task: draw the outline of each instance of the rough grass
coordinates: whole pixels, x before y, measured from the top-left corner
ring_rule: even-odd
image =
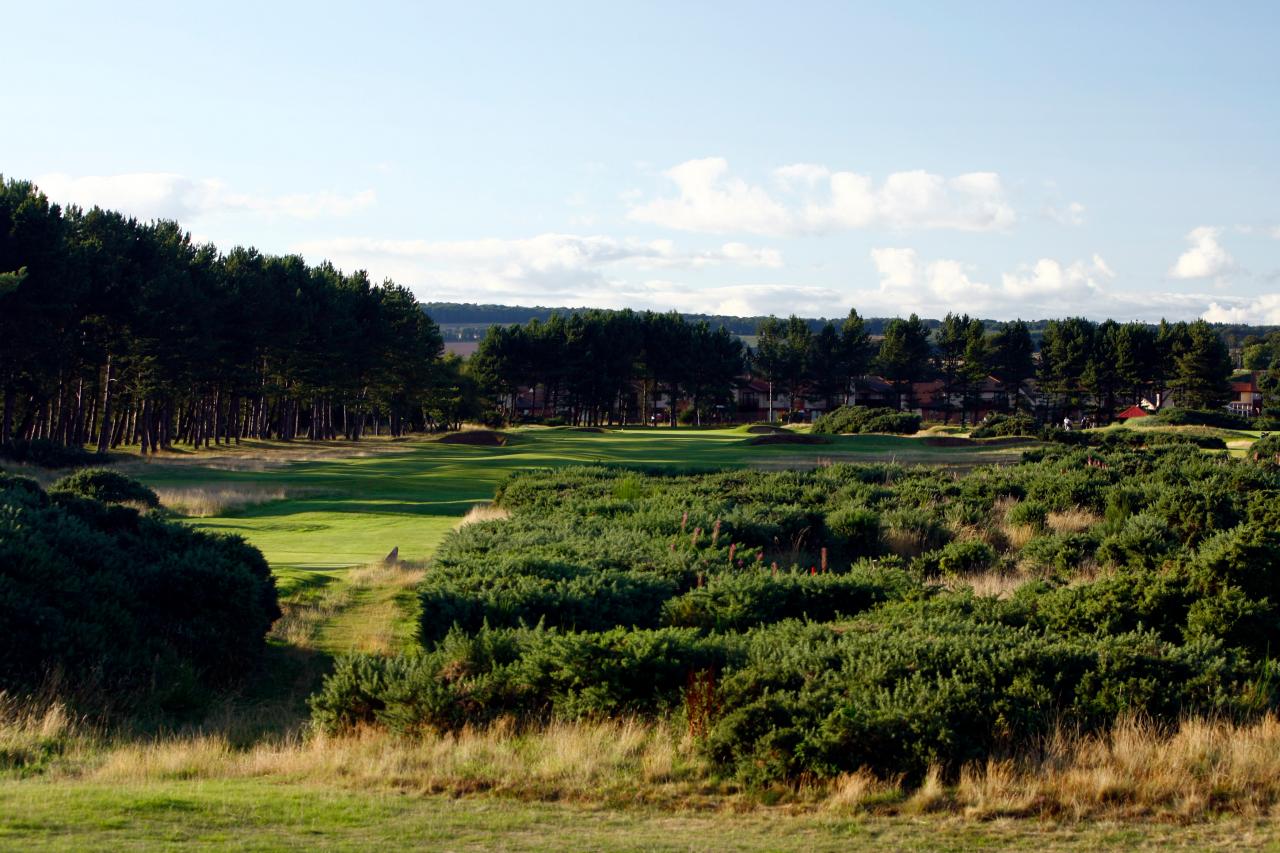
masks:
[[[1062,534],[1082,532],[1102,521],[1101,516],[1085,508],[1075,507],[1069,510],[1061,512],[1050,512],[1047,517],[1047,527],[1055,533]]]
[[[34,777],[108,784],[122,789],[148,783],[265,779],[364,791],[460,795],[480,793],[513,798],[604,806],[657,806],[667,809],[755,811],[782,805],[795,814],[833,813],[884,816],[938,814],[985,820],[1013,817],[1064,820],[1122,820],[1197,821],[1229,815],[1256,819],[1280,817],[1280,719],[1271,715],[1243,725],[1222,720],[1188,719],[1170,733],[1134,717],[1122,720],[1106,733],[1085,735],[1059,729],[1035,753],[966,766],[950,775],[935,767],[917,785],[864,772],[769,789],[745,789],[718,776],[679,721],[619,720],[557,723],[524,732],[506,721],[486,728],[408,738],[368,730],[334,738],[318,734],[272,737],[241,747],[215,728],[150,738],[120,739],[75,721],[57,704],[30,711],[11,701],[0,701],[0,777]]]
[[[411,641],[413,618],[412,610],[413,591],[426,574],[422,565],[377,563],[335,575],[335,579],[319,586],[305,586],[281,599],[282,617],[274,624],[269,639],[301,649],[316,649],[332,653],[360,652],[389,653],[407,648]]]
[[[250,486],[236,486],[204,487],[193,486],[181,488],[163,487],[154,490],[163,506],[185,517],[200,518],[231,514],[249,507],[287,499],[291,494],[285,489],[280,487],[257,488]]]
[[[481,503],[473,506],[467,512],[457,523],[456,527],[460,528],[471,524],[492,521],[505,520],[510,517],[510,513],[506,509],[495,506],[491,503]]]

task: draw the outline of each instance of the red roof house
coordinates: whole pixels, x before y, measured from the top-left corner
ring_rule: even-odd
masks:
[[[1137,405],[1133,405],[1115,415],[1118,420],[1126,420],[1136,418],[1149,416],[1149,412]]]

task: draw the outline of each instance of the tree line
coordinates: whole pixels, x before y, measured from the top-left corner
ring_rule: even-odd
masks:
[[[298,256],[269,256],[247,247],[220,254],[213,246],[197,244],[175,221],[144,222],[101,208],[58,207],[29,182],[0,179],[0,443],[41,439],[63,445],[89,445],[103,451],[121,444],[139,444],[145,452],[179,443],[198,445],[252,438],[358,439],[368,431],[402,432],[460,419],[467,388],[456,359],[443,360],[440,332],[409,290],[389,281],[374,285],[363,271],[347,275],[327,263],[311,267]]]
[[[887,320],[880,335],[873,335],[856,309],[840,322],[826,321],[815,330],[810,320],[766,318],[757,326],[754,346],[745,346],[725,328],[667,313],[589,310],[488,329],[473,359],[474,373],[509,415],[522,395],[536,416],[567,416],[573,423],[648,422],[657,395],[686,405],[694,421],[732,403],[734,386],[747,373],[769,384],[769,409],[776,398],[783,407],[798,399],[824,402],[827,408],[857,402],[861,379],[874,374],[891,385],[898,407],[925,405],[964,418],[978,407],[993,378],[999,389],[999,404],[1007,410],[1030,409],[1043,419],[1081,410],[1105,421],[1119,408],[1146,399],[1155,403],[1173,394],[1182,408],[1219,409],[1230,399],[1231,358],[1223,338],[1205,321],[1151,324],[1069,318],[1045,322],[1038,351],[1029,324],[1020,320],[1002,324],[993,331],[982,319],[950,313],[935,328],[915,315]],[[917,399],[915,384],[936,379],[938,390],[927,399]],[[1026,394],[1034,380],[1036,394]]]
[[[769,401],[823,400],[828,406],[859,402],[860,377],[875,374],[891,384],[899,406],[926,404],[966,417],[994,376],[1006,409],[1030,404],[1023,391],[1036,379],[1041,417],[1088,408],[1106,420],[1117,406],[1173,393],[1186,408],[1218,408],[1227,401],[1231,360],[1221,335],[1206,323],[1096,323],[1079,318],[998,324],[952,313],[938,323],[915,316],[869,321],[853,311],[839,321],[761,318],[750,346],[725,323],[672,313],[590,310],[548,314],[521,324],[491,325],[469,365],[444,353],[439,328],[406,287],[291,256],[270,256],[242,246],[225,253],[197,243],[174,221],[141,222],[116,212],[54,205],[29,181],[0,181],[0,444],[36,440],[105,450],[127,443],[151,451],[176,444],[205,445],[246,438],[326,439],[449,427],[493,409],[512,417],[522,396],[537,414],[585,424],[649,421],[659,396],[673,402],[693,419],[734,416],[734,389],[747,372],[769,384]],[[1280,365],[1273,336],[1243,338],[1244,357],[1252,364]],[[942,390],[929,400],[915,400],[915,383],[936,378]]]

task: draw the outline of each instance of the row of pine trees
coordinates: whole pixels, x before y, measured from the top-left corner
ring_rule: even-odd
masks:
[[[196,244],[174,221],[144,223],[111,211],[58,207],[28,182],[0,180],[0,442],[40,439],[68,445],[91,445],[101,451],[122,444],[138,444],[146,451],[178,444],[203,445],[253,438],[357,439],[370,430],[398,433],[429,424],[435,402],[458,384],[443,368],[441,335],[408,289],[389,282],[373,285],[364,273],[344,274],[329,264],[310,266],[297,256],[274,257],[241,247],[222,255],[213,246]]]

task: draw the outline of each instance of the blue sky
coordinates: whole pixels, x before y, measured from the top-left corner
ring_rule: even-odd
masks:
[[[56,200],[179,219],[200,240],[299,254],[408,284],[423,299],[816,315],[965,311],[988,317],[1192,318],[1280,323],[1280,60],[1280,3],[528,3],[202,4],[7,3],[3,9],[8,70],[0,95],[7,128],[0,136],[0,172],[36,181]]]

